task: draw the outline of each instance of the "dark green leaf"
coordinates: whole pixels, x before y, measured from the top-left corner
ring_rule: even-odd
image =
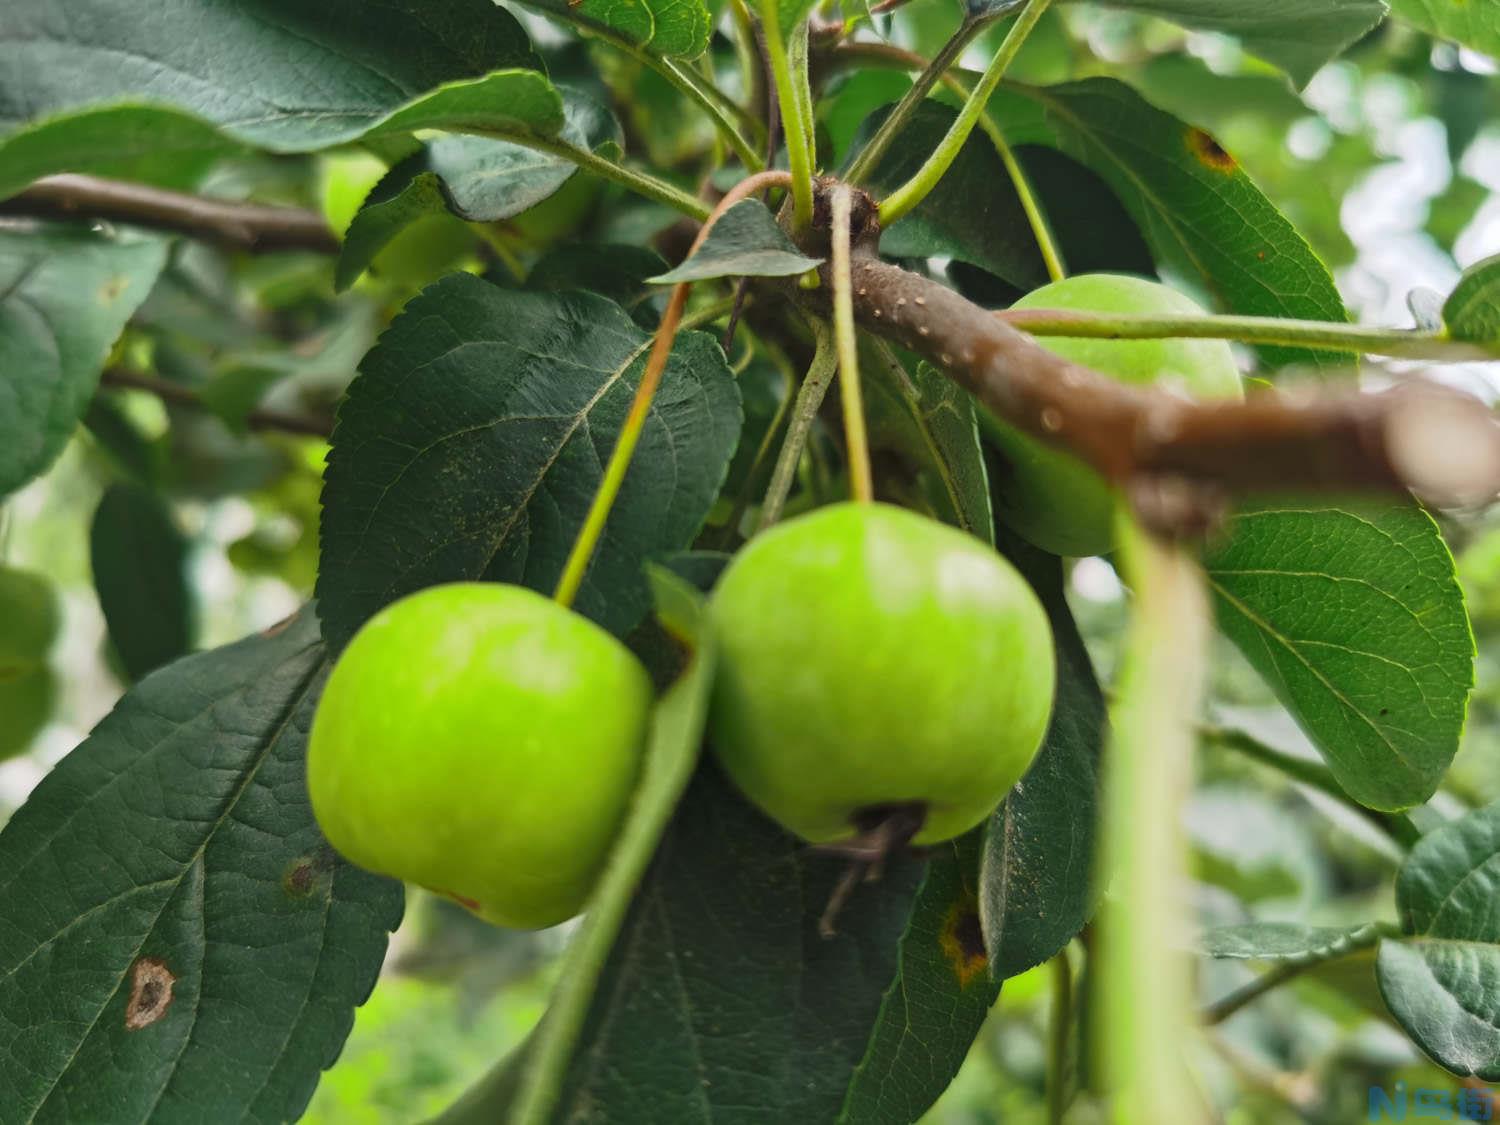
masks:
[[[1385,931],[1376,923],[1337,927],[1321,927],[1285,922],[1267,922],[1216,927],[1203,934],[1199,943],[1203,953],[1215,958],[1270,961],[1294,964],[1311,964],[1340,957],[1375,944]]]
[[[976,896],[977,871],[982,833],[977,831],[934,850],[912,908],[909,924],[901,938],[895,976],[887,988],[864,1055],[851,1078],[837,1121],[845,1125],[906,1125],[921,1118],[955,1077],[1000,990],[999,980],[990,976]]]
[[[646,48],[653,54],[671,58],[696,59],[707,48],[711,31],[711,15],[702,0],[522,0],[529,6],[581,27],[600,31],[609,36],[622,39],[635,46]]]
[[[913,376],[888,349],[882,349],[864,366],[867,419],[871,451],[882,458],[880,472],[882,488],[891,488],[897,475],[918,494],[910,498],[926,505],[939,518],[993,544],[994,524],[987,471],[979,439],[973,399],[926,363],[916,364]]]
[[[655,299],[662,292],[646,280],[666,268],[666,261],[650,247],[628,244],[608,243],[560,245],[549,249],[531,269],[526,282],[528,288],[546,291],[582,290],[597,293],[617,303],[647,328],[653,327],[658,319]]]
[[[457,135],[437,138],[421,153],[397,166],[377,185],[347,230],[336,272],[336,290],[350,286],[384,247],[403,230],[426,215],[454,214],[469,221],[486,222],[512,217],[548,198],[574,175],[578,167],[571,161],[509,142]],[[572,90],[560,90],[565,121],[560,134],[564,140],[591,151],[610,143],[621,144],[620,127],[610,112],[591,98]],[[546,132],[551,114],[536,131]]]
[[[1493,57],[1500,57],[1500,12],[1495,6],[1475,0],[1390,0],[1392,14],[1440,38],[1449,39]]]
[[[976,131],[934,191],[914,211],[882,235],[882,251],[897,257],[944,257],[981,268],[1005,282],[1014,292],[987,303],[1004,304],[1048,281],[1047,269],[1007,169],[989,137]],[[1148,274],[1154,271],[1153,261],[1134,222],[1108,187],[1093,172],[1052,149],[1027,144],[1014,152],[1044,206],[1060,251],[1070,269],[1078,273],[1107,270]],[[919,106],[897,144],[893,145],[870,175],[870,187],[878,195],[894,189],[911,177],[933,151],[956,118],[956,110],[933,100]]]
[[[107,490],[95,512],[90,535],[91,563],[96,587],[112,643],[130,679],[135,680],[188,652],[194,643],[194,601],[186,573],[188,543],[167,504],[150,488],[120,483]]]
[[[1397,903],[1407,938],[1382,941],[1377,962],[1381,992],[1391,1012],[1416,1043],[1442,1066],[1456,1074],[1475,1076],[1487,1082],[1500,1081],[1500,806],[1500,801],[1431,832],[1413,849],[1396,882]]]
[[[651,340],[617,305],[590,293],[549,294],[507,290],[459,273],[439,281],[412,300],[366,358],[341,410],[326,478],[319,587],[325,635],[339,648],[368,617],[390,601],[433,583],[463,579],[510,581],[551,592],[586,512],[642,370]],[[741,420],[737,388],[716,342],[702,333],[680,336],[597,553],[577,600],[579,610],[623,636],[650,604],[641,566],[650,557],[689,547],[711,506],[736,444]]]
[[[970,16],[998,17],[1018,9],[1026,0],[965,0],[965,9]]]
[[[1466,271],[1442,308],[1442,319],[1450,336],[1456,341],[1476,343],[1492,353],[1500,353],[1500,255],[1482,261]]]
[[[0,411],[0,498],[47,468],[73,432],[97,386],[100,370],[127,320],[145,298],[166,260],[166,242],[156,239],[126,241],[78,228],[46,225],[33,231],[0,230]]]
[[[209,138],[201,123],[173,122],[160,138],[130,113],[145,113],[161,125],[161,109],[114,110],[112,120],[120,136],[93,125],[88,149],[69,114],[104,103],[132,102],[170,108],[217,127],[228,139],[278,151],[303,151],[348,141],[381,127],[406,130],[469,118],[474,123],[516,119],[511,110],[537,97],[537,91],[514,77],[446,91],[437,88],[509,68],[542,69],[515,17],[487,0],[396,0],[374,7],[352,0],[307,5],[299,0],[253,0],[247,3],[205,5],[194,0],[163,0],[145,21],[126,0],[72,0],[65,13],[49,0],[13,0],[6,12],[8,35],[0,44],[0,133],[43,121],[26,143],[24,168],[0,145],[0,161],[8,170],[0,182],[0,195],[47,170],[85,170],[161,149],[199,149]],[[519,117],[523,124],[534,117],[528,106]],[[67,164],[82,154],[86,165]],[[547,88],[540,74],[529,80]]]
[[[1254,0],[1248,4],[1245,0],[1107,0],[1113,6],[1167,18],[1197,30],[1225,33],[1238,37],[1248,51],[1280,66],[1301,86],[1307,83],[1320,67],[1360,39],[1385,17],[1386,0]]]
[[[820,938],[816,926],[841,871],[842,860],[814,855],[747,804],[713,763],[705,763],[684,797],[634,905],[600,983],[567,1084],[557,1119],[583,1121],[717,1122],[731,1116],[743,1122],[828,1122],[837,1118],[901,962],[901,942],[925,865],[908,857],[893,860],[879,883],[860,885],[841,914],[835,939]]]
[[[1305,241],[1213,137],[1151,106],[1125,84],[1105,77],[1044,88],[1018,87],[1003,90],[989,107],[1012,142],[1053,144],[1100,175],[1120,198],[1152,248],[1159,264],[1205,286],[1229,311],[1242,314],[1343,321],[1348,317],[1329,272]],[[1288,348],[1263,348],[1260,355],[1271,368],[1294,363],[1344,366],[1348,357]]]
[[[1062,562],[1002,530],[1002,549],[1033,586],[1049,614],[1057,658],[1057,693],[1052,719],[1042,747],[1027,774],[988,823],[981,873],[980,911],[992,972],[997,980],[1012,977],[1052,957],[1082,929],[1094,909],[1092,874],[1099,809],[1100,753],[1107,725],[1104,703],[1089,657],[1065,601]]]
[[[739,276],[770,277],[794,276],[815,268],[823,260],[806,257],[798,250],[763,203],[754,198],[743,200],[731,207],[716,223],[701,247],[675,268],[650,279],[659,285]]]
[[[1431,796],[1457,749],[1474,673],[1474,644],[1452,558],[1430,516],[1411,504],[1394,502],[1353,507],[1271,505],[1243,510],[1232,522],[1224,543],[1205,559],[1221,626],[1271,686],[1318,747],[1344,790],[1367,807],[1390,811],[1422,803]]]
[[[400,919],[401,887],[343,864],[320,836],[308,806],[303,779],[305,741],[325,664],[314,615],[309,609],[269,634],[188,659],[145,679],[41,784],[0,834],[0,893],[7,904],[0,942],[0,1081],[7,1118],[31,1121],[289,1121],[301,1113],[322,1069],[333,1061],[381,966],[388,932]]]

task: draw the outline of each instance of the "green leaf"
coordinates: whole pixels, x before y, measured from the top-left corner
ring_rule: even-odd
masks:
[[[366,357],[339,414],[326,476],[319,589],[325,634],[336,649],[386,603],[430,584],[463,579],[510,581],[551,592],[582,522],[638,381],[651,340],[617,305],[590,293],[551,294],[504,290],[467,274],[453,274],[413,299]],[[576,604],[579,611],[623,636],[649,607],[642,562],[690,546],[714,500],[737,441],[741,419],[738,390],[717,343],[703,333],[679,336],[626,479]]]
[[[155,238],[127,240],[63,225],[42,225],[33,230],[0,229],[0,373],[0,498],[48,468],[73,432],[95,390],[101,368],[127,320],[146,297],[165,262],[167,242]]]
[[[0,199],[15,192],[39,176],[63,170],[97,172],[155,166],[188,153],[201,157],[233,153],[250,143],[274,152],[309,151],[356,139],[368,139],[429,129],[550,137],[563,123],[560,97],[542,73],[528,69],[506,69],[476,79],[448,83],[384,115],[369,118],[308,115],[308,120],[336,122],[322,131],[264,131],[255,123],[221,123],[195,114],[212,114],[216,106],[176,109],[143,103],[82,108],[76,114],[47,119],[0,142]],[[83,147],[83,138],[93,138],[93,147]]]
[[[650,574],[663,627],[691,653],[687,667],[656,704],[642,775],[626,821],[590,901],[585,919],[569,950],[563,971],[545,1016],[532,1038],[527,1073],[520,1085],[516,1113],[518,1122],[544,1122],[557,1100],[576,1043],[596,993],[598,981],[636,891],[698,762],[713,680],[716,653],[700,593],[669,572],[653,567]]]
[[[585,29],[598,32],[607,37],[622,39],[633,46],[645,48],[652,54],[670,58],[695,59],[707,49],[711,30],[711,16],[702,0],[521,0],[528,6]]]
[[[957,159],[933,191],[913,211],[882,234],[882,251],[895,257],[945,257],[983,269],[1015,290],[998,303],[1009,304],[1015,297],[1048,282],[1047,269],[1009,172],[989,137],[977,130],[964,145]],[[1111,191],[1093,172],[1049,148],[1021,145],[1015,153],[1044,207],[1063,256],[1073,272],[1117,271],[1151,274],[1155,266],[1134,222]],[[919,106],[900,136],[871,173],[868,186],[878,196],[892,192],[916,173],[946,134],[958,114],[952,107],[930,100]]]
[[[1382,21],[1386,13],[1386,0],[1256,0],[1252,4],[1239,0],[1107,0],[1112,6],[1169,19],[1196,30],[1229,34],[1239,38],[1246,50],[1283,68],[1299,86],[1305,85],[1324,64],[1339,55]]]
[[[563,244],[552,247],[533,266],[526,280],[526,288],[544,291],[582,290],[599,294],[617,303],[645,327],[653,328],[659,318],[656,299],[661,292],[646,279],[661,272],[668,263],[651,247],[620,243],[599,244]]]
[[[955,1077],[1000,991],[999,979],[990,976],[976,895],[977,870],[982,833],[977,831],[935,849],[913,905],[907,929],[901,937],[895,974],[885,993],[864,1054],[851,1078],[837,1121],[844,1125],[905,1125],[922,1117]]]
[[[1347,314],[1329,271],[1302,237],[1211,135],[1151,106],[1123,82],[1098,78],[1050,87],[1013,87],[1001,90],[989,108],[1012,142],[1052,144],[1094,171],[1109,184],[1141,230],[1161,266],[1203,286],[1231,313],[1345,322]],[[1296,363],[1343,367],[1348,357],[1291,348],[1261,348],[1260,355],[1270,368]]]
[[[813,269],[824,260],[803,256],[761,201],[752,198],[739,201],[720,217],[701,246],[674,269],[650,279],[655,284],[672,284],[739,276],[762,277],[782,277],[799,275]]]
[[[578,167],[571,161],[513,143],[468,136],[446,136],[435,139],[424,151],[394,167],[375,187],[346,231],[335,277],[336,291],[347,289],[391,240],[413,223],[429,215],[453,214],[468,221],[487,222],[512,217],[548,198],[574,175]],[[621,129],[611,113],[591,98],[575,91],[560,89],[565,122],[559,135],[566,141],[592,151],[604,145],[622,143]],[[551,106],[539,106],[544,115],[533,131],[546,134],[553,123]]]
[[[1500,805],[1499,801],[1431,832],[1413,849],[1397,878],[1396,894],[1404,931],[1412,937],[1381,942],[1377,963],[1381,992],[1393,1015],[1420,1048],[1451,1073],[1500,1082]]]
[[[1493,57],[1500,57],[1500,10],[1479,0],[1390,0],[1392,14],[1440,38],[1451,40]]]
[[[315,827],[302,782],[305,741],[326,663],[313,614],[308,610],[266,634],[180,662],[144,680],[41,784],[0,833],[0,891],[7,905],[0,938],[0,1076],[7,1116],[30,1121],[284,1121],[296,1118],[351,1027],[354,1009],[372,989],[401,906],[400,885],[349,867],[332,852]]]
[[[1375,923],[1336,927],[1319,927],[1287,922],[1265,922],[1216,927],[1204,933],[1199,942],[1201,950],[1208,956],[1223,959],[1257,960],[1302,965],[1336,959],[1373,945],[1386,933],[1386,928]]]
[[[1442,308],[1442,320],[1450,337],[1455,341],[1479,344],[1490,354],[1500,354],[1500,255],[1480,262],[1466,270]]]
[[[882,456],[880,476],[883,491],[900,486],[915,493],[910,499],[928,507],[936,517],[993,544],[994,524],[988,476],[980,443],[973,399],[929,365],[918,362],[912,375],[890,349],[878,348],[871,362],[862,364],[866,393],[866,411],[871,451]]]
[[[1371,503],[1355,507],[1270,505],[1243,510],[1232,522],[1224,543],[1205,559],[1221,626],[1270,685],[1322,753],[1344,791],[1369,808],[1392,811],[1420,804],[1432,795],[1456,751],[1474,675],[1474,643],[1452,559],[1431,517],[1410,503]]]
[[[1042,747],[1026,775],[988,822],[981,873],[980,913],[992,972],[997,980],[1012,977],[1051,958],[1081,930],[1094,909],[1094,892],[1091,881],[1100,808],[1100,755],[1107,725],[1104,702],[1088,655],[1066,603],[1062,563],[1003,530],[1002,550],[1030,582],[1047,610],[1054,637],[1057,665],[1057,694],[1051,722]]]
[[[59,140],[79,154],[79,138],[65,119],[68,114],[105,103],[133,102],[173,108],[217,127],[229,139],[276,151],[304,151],[356,139],[406,109],[409,130],[418,116],[481,110],[506,115],[500,87],[439,92],[426,113],[416,110],[427,94],[446,84],[512,68],[540,71],[543,67],[516,19],[487,0],[393,0],[375,7],[353,0],[306,5],[298,0],[259,0],[251,4],[203,4],[195,0],[163,0],[144,21],[126,0],[72,0],[64,15],[51,0],[13,0],[6,13],[12,34],[0,44],[0,134],[40,121],[42,130],[62,129]],[[133,127],[117,141],[96,128],[91,162],[157,150],[150,132]],[[13,185],[41,174],[34,166],[0,180],[0,197]],[[176,148],[191,126],[180,126],[167,141]],[[490,105],[478,106],[470,99],[483,94]],[[0,166],[11,162],[0,147]]]
[[[611,955],[584,1030],[556,1118],[619,1121],[713,1122],[751,1106],[767,1120],[818,1122],[836,1119],[899,964],[900,944],[925,865],[904,856],[890,862],[880,883],[860,885],[838,918],[838,937],[825,941],[816,926],[842,869],[842,860],[816,855],[748,805],[713,763],[704,764],[684,797]]]
[[[106,491],[95,512],[90,534],[91,563],[100,605],[109,628],[109,638],[132,681],[187,653],[194,643],[194,601],[186,573],[188,543],[168,506],[153,490],[132,484],[116,484]]]

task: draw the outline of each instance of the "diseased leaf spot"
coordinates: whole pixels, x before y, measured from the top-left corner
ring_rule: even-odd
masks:
[[[101,288],[100,295],[103,304],[107,306],[112,304],[128,291],[130,284],[130,277],[126,275],[117,275],[107,279]]]
[[[312,894],[317,887],[319,874],[330,868],[330,857],[311,854],[298,857],[290,862],[284,870],[281,881],[284,893],[290,898],[305,898]]]
[[[1209,133],[1197,128],[1189,128],[1187,135],[1187,145],[1194,158],[1207,167],[1220,172],[1228,173],[1237,170],[1237,162]]]
[[[143,956],[135,962],[131,971],[131,993],[127,1003],[124,1022],[128,1031],[142,1030],[160,1020],[171,1005],[176,977],[161,959]]]
[[[988,970],[988,960],[976,901],[970,896],[966,896],[951,907],[945,917],[939,937],[940,947],[951,965],[961,988],[967,987],[973,980]]]

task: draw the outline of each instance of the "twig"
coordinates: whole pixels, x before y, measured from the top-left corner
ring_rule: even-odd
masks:
[[[1215,522],[1231,494],[1273,491],[1415,491],[1437,504],[1464,505],[1487,501],[1500,491],[1500,427],[1484,404],[1469,396],[1419,379],[1382,394],[1343,389],[1253,392],[1245,401],[1193,402],[1155,388],[1126,385],[1055,355],[989,312],[941,284],[876,259],[878,224],[869,222],[855,247],[854,310],[863,328],[922,355],[1007,422],[1051,444],[1064,448],[1127,491],[1144,521],[1154,529],[1182,534]],[[828,313],[828,265],[818,289],[788,288],[798,300],[824,314]]]
[[[60,174],[41,178],[0,205],[0,212],[41,217],[99,219],[185,234],[202,240],[253,253],[302,250],[337,255],[341,243],[320,214],[307,210],[211,199],[145,185],[116,181],[88,175]]]
[[[119,368],[108,368],[101,374],[101,387],[116,389],[131,389],[145,391],[166,402],[208,412],[212,412],[196,390],[188,386],[145,373]],[[301,416],[270,409],[256,408],[248,412],[243,419],[245,426],[251,431],[273,431],[327,439],[332,429],[331,422],[311,417]]]
[[[1322,962],[1310,961],[1284,964],[1261,974],[1247,984],[1206,1007],[1202,1015],[1202,1024],[1213,1026],[1224,1022],[1243,1008],[1267,993],[1294,979]]]

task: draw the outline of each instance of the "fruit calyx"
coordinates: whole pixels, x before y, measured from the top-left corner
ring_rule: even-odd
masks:
[[[814,853],[844,857],[847,861],[845,870],[831,893],[818,927],[820,936],[826,940],[836,936],[836,920],[859,882],[877,882],[883,875],[885,861],[890,856],[906,849],[921,830],[927,818],[927,803],[919,801],[868,806],[857,810],[849,818],[860,833],[847,840],[812,846]]]

